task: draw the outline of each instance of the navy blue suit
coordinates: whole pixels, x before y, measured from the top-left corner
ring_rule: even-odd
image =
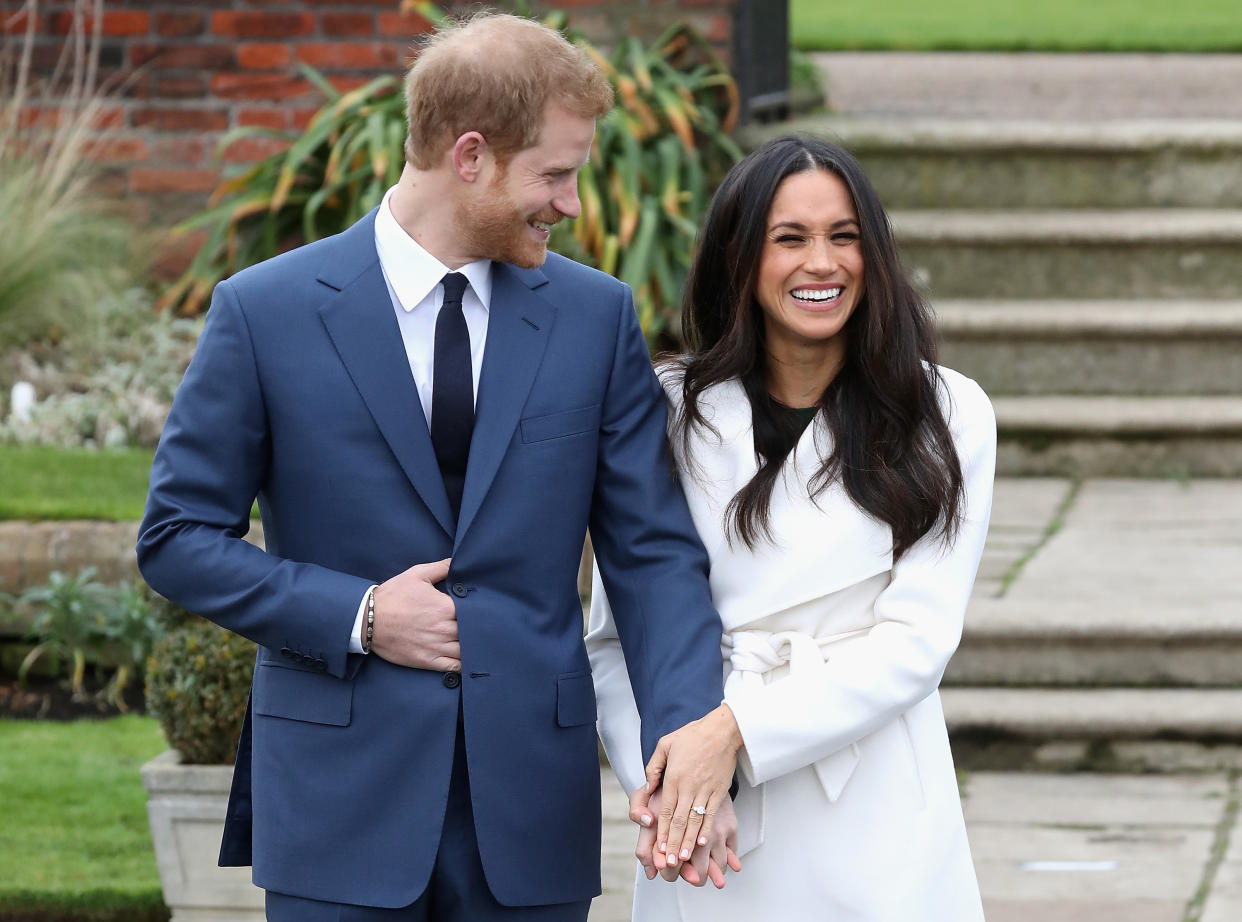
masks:
[[[197,351],[173,405],[155,460],[137,552],[144,577],[159,593],[259,643],[249,724],[242,739],[221,862],[252,865],[257,886],[313,899],[387,907],[409,905],[427,886],[441,833],[460,707],[479,850],[490,891],[506,906],[587,900],[600,892],[600,808],[594,696],[575,578],[588,526],[618,624],[643,722],[645,758],[660,738],[721,702],[720,622],[709,598],[706,558],[667,460],[665,400],[650,365],[628,289],[608,276],[552,254],[539,271],[494,264],[488,336],[461,512],[456,529],[375,249],[373,212],[347,231],[245,270],[217,286]],[[453,557],[446,588],[455,602],[463,654],[460,686],[438,674],[347,652],[356,612],[366,588],[418,564]],[[256,495],[264,524],[266,552],[242,541]]]

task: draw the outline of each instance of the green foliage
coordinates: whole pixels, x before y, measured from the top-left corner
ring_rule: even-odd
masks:
[[[125,581],[114,587],[97,582],[95,568],[88,566],[72,577],[57,571],[51,572],[47,585],[28,588],[17,596],[19,604],[33,607],[36,612],[29,635],[38,642],[19,667],[19,679],[24,682],[34,664],[45,654],[51,654],[73,662],[70,685],[76,700],[86,700],[85,675],[88,660],[114,670],[99,697],[123,712],[127,709],[123,696],[133,675],[141,670],[162,627],[151,612],[145,587],[131,585]]]
[[[600,121],[591,157],[580,177],[581,218],[556,226],[553,247],[631,284],[646,332],[653,338],[675,327],[676,309],[698,223],[717,182],[742,153],[729,137],[737,112],[737,87],[706,41],[685,25],[674,26],[647,48],[634,38],[622,39],[609,59],[566,26],[564,14],[554,13],[545,20],[586,50],[606,72],[617,93],[618,105]],[[310,68],[302,69],[328,99],[300,137],[253,126],[236,130],[220,143],[226,146],[241,137],[258,135],[286,139],[292,146],[220,184],[207,210],[185,222],[183,229],[206,228],[208,237],[185,274],[161,297],[161,304],[190,314],[201,310],[217,280],[296,244],[340,232],[370,210],[401,174],[406,126],[401,82],[386,76],[343,94]]]
[[[3,793],[4,817],[0,830],[0,919],[133,922],[159,919],[160,887],[146,813],[146,796],[139,777],[139,767],[165,747],[155,720],[130,714],[120,718],[68,722],[0,720],[0,789]]]
[[[1177,52],[1242,50],[1242,16],[1238,16],[1238,0],[1191,0],[1176,4],[1119,0],[1046,0],[1040,4],[1022,0],[943,0],[932,5],[921,0],[892,0],[881,5],[826,3],[821,0],[791,0],[790,13],[792,43],[802,50],[899,50],[1052,51],[1144,51]]]
[[[155,646],[148,661],[146,677],[146,694],[149,713],[157,719],[170,746],[179,752],[183,762],[195,764],[227,764],[233,761],[246,708],[255,658],[255,644],[204,620],[180,613],[180,619]]]
[[[0,44],[0,216],[0,342],[22,342],[66,324],[102,293],[121,292],[133,286],[138,275],[137,235],[132,225],[117,213],[115,203],[97,192],[99,174],[88,154],[99,139],[97,124],[109,95],[95,84],[100,38],[84,34],[83,18],[74,17],[75,41],[66,41],[65,56],[53,75],[72,74],[67,80],[35,81],[30,50],[36,40],[32,25],[22,40]],[[53,126],[37,117],[39,109],[54,107],[62,114]],[[39,0],[27,0],[26,9],[31,25],[38,17]]]

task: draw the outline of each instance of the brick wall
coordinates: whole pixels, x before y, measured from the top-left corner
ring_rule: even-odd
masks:
[[[399,0],[107,0],[103,3],[101,72],[130,78],[122,91],[102,112],[97,125],[101,133],[91,155],[105,167],[106,191],[126,201],[137,219],[153,226],[168,226],[200,209],[224,172],[283,148],[280,140],[260,138],[238,140],[215,159],[217,143],[229,129],[249,124],[282,129],[301,129],[323,100],[296,69],[300,61],[316,67],[339,89],[353,88],[382,73],[400,73],[407,64],[413,40],[430,26],[420,15],[398,12]],[[534,5],[537,12],[560,7],[593,42],[606,46],[620,34],[635,34],[649,39],[675,19],[687,19],[728,57],[732,0],[646,0],[632,3],[603,0],[563,0]],[[51,74],[72,25],[72,0],[38,0],[33,64],[37,73]],[[0,0],[0,39],[13,48],[27,27],[21,0]],[[49,122],[58,116],[53,102],[45,100],[32,106],[25,118]],[[173,267],[183,263],[192,239],[166,257]],[[475,3],[441,4],[458,11],[477,7]]]

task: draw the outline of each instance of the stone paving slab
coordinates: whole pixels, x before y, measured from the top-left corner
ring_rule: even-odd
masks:
[[[990,528],[974,592],[975,597],[994,597],[1000,593],[1003,581],[1015,563],[1037,545],[1071,487],[1070,481],[1056,478],[999,478],[995,483]]]
[[[1064,526],[1025,567],[1006,598],[1041,602],[1099,600],[1102,604],[1193,605],[1230,612],[1242,612],[1242,581],[1236,579],[1242,555],[1242,484],[1235,480],[1156,481],[1094,480],[1086,482],[1066,517]]]
[[[1234,817],[1228,846],[1206,901],[1200,922],[1238,922],[1242,917],[1242,814]]]

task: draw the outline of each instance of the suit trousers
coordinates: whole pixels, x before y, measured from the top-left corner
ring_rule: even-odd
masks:
[[[394,909],[317,901],[268,891],[266,895],[267,922],[586,922],[590,901],[534,906],[504,906],[496,901],[486,882],[476,839],[464,741],[464,730],[459,713],[453,768],[441,838],[431,878],[422,895],[412,905]],[[513,848],[523,848],[523,843],[514,841]]]

